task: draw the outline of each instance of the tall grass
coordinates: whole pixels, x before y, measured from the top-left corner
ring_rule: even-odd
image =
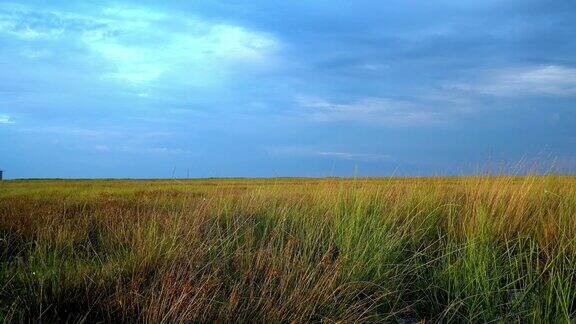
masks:
[[[179,322],[202,321],[237,322],[373,321],[377,322],[456,321],[488,321],[568,322],[576,320],[576,177],[550,176],[480,176],[439,178],[212,180],[166,181],[6,181],[0,183],[0,317],[6,321],[50,321]]]

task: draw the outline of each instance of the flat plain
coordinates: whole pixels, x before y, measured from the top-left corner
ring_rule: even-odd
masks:
[[[576,320],[576,176],[527,176],[416,177],[412,178],[322,178],[155,180],[16,180],[0,182],[0,318],[7,322],[35,321],[62,322],[361,322],[462,322],[473,321],[570,322]]]

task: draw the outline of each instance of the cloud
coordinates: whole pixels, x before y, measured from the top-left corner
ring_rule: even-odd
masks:
[[[98,28],[99,23],[80,15],[76,15],[49,10],[41,10],[23,5],[15,4],[5,3],[0,5],[0,33],[29,41],[50,40],[56,40],[61,38],[72,32],[80,32]]]
[[[105,137],[120,136],[125,134],[116,130],[108,129],[103,129],[87,128],[71,126],[41,126],[43,127],[26,128],[22,128],[18,129],[19,132],[32,133],[46,134],[59,135],[64,135],[71,136],[75,138],[94,138]]]
[[[140,86],[148,85],[165,77],[186,84],[203,85],[220,82],[234,71],[245,69],[264,69],[274,64],[274,56],[281,43],[272,35],[233,24],[207,21],[195,16],[185,16],[137,6],[94,7],[92,12],[78,13],[54,10],[44,10],[33,7],[9,5],[0,5],[0,34],[15,37],[33,44],[39,44],[43,47],[62,43],[77,49],[77,54],[94,64],[99,64],[100,76],[103,80],[117,80]],[[24,55],[29,58],[40,58],[46,50],[27,50]]]
[[[301,113],[312,120],[323,122],[354,121],[382,124],[393,126],[403,126],[419,124],[427,124],[439,122],[441,118],[438,113],[409,101],[395,100],[386,98],[366,97],[354,101],[342,103],[333,102],[319,97],[304,96],[300,96],[296,98],[298,106],[302,109]]]
[[[300,146],[276,146],[265,149],[270,154],[276,156],[290,156],[295,157],[300,156],[317,157],[332,158],[344,160],[363,161],[367,162],[372,161],[387,161],[391,160],[391,156],[385,154],[373,153],[363,153],[339,151],[321,150],[312,147]]]
[[[0,114],[0,124],[12,124],[16,123],[9,117],[11,116]]]
[[[348,160],[374,161],[390,160],[390,155],[379,154],[361,153],[337,152],[323,151],[318,152],[314,153],[319,156]]]
[[[119,153],[142,154],[165,155],[195,155],[196,153],[191,150],[180,148],[169,147],[155,146],[151,147],[145,146],[129,146],[125,145],[117,146],[113,146],[102,144],[97,144],[93,146],[94,150],[101,153]]]
[[[176,72],[179,67],[190,71],[186,81],[194,83],[195,79],[199,84],[208,83],[239,66],[258,65],[266,65],[277,46],[277,41],[269,36],[257,33],[237,26],[225,25],[213,25],[198,21],[187,21],[185,30],[178,32],[158,32],[150,28],[144,30],[120,27],[122,36],[84,36],[84,42],[89,49],[115,66],[114,70],[105,76],[139,84],[156,80],[161,76],[171,72]],[[143,42],[133,43],[131,37],[146,38]]]
[[[558,65],[546,65],[542,66],[536,66],[490,71],[481,76],[480,80],[476,82],[464,82],[451,84],[447,88],[462,91],[497,96],[518,96],[533,95],[556,96],[567,96],[576,95],[576,68]]]

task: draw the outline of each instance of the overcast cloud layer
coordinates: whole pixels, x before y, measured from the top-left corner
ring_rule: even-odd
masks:
[[[425,1],[267,1],[102,1],[95,3],[64,1],[0,2],[0,166],[8,177],[178,177],[240,176],[411,175],[468,173],[491,164],[513,163],[521,160],[549,165],[553,161],[562,170],[575,171],[576,154],[576,1],[493,0]]]

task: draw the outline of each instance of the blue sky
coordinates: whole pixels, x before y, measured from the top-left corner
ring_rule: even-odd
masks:
[[[157,177],[300,176],[354,175],[404,175],[459,174],[494,165],[506,165],[522,161],[574,171],[576,160],[576,1],[489,0],[293,1],[197,1],[3,1],[0,5],[0,165],[8,177]]]

